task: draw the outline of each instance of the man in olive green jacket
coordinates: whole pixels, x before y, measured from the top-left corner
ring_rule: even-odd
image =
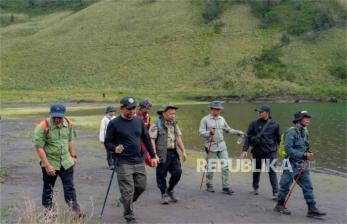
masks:
[[[33,144],[39,157],[43,175],[43,182],[42,205],[49,210],[54,207],[52,200],[53,198],[53,190],[57,177],[60,176],[63,184],[65,200],[67,203],[77,215],[81,216],[83,215],[80,211],[80,207],[77,201],[76,194],[73,181],[74,165],[77,161],[74,144],[75,132],[69,120],[65,118],[66,108],[64,104],[53,104],[50,109],[50,118],[46,120],[41,121],[34,131]]]

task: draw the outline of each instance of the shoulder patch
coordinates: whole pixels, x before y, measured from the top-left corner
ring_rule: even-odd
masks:
[[[154,127],[153,125],[150,131],[152,132],[156,132],[158,128],[155,124]]]

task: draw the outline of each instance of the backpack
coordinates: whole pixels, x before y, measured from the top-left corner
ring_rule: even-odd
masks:
[[[42,124],[44,128],[44,135],[47,136],[49,132],[49,123],[47,119],[44,119],[40,121],[37,125],[38,126]],[[72,121],[69,119],[65,117],[64,116],[64,120],[68,123],[69,128],[72,128]]]
[[[286,132],[281,135],[281,141],[279,147],[278,154],[280,158],[288,158],[288,156],[285,150],[285,137],[288,132],[293,129],[295,129],[298,135],[300,136],[300,134],[298,128],[297,128],[293,126],[291,127],[289,127],[286,131]],[[307,135],[308,133],[307,129],[306,128],[305,131]]]

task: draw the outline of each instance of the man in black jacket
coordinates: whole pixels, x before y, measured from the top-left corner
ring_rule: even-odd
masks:
[[[104,143],[108,151],[115,152],[115,163],[119,188],[121,195],[121,202],[124,208],[124,217],[128,223],[136,223],[132,207],[133,204],[145,190],[146,184],[146,172],[140,144],[142,140],[148,151],[151,157],[152,166],[157,167],[157,161],[155,153],[153,149],[149,135],[142,120],[134,116],[135,115],[136,103],[134,98],[130,97],[125,97],[120,101],[121,107],[121,115],[110,121],[107,128],[105,141]]]
[[[277,157],[277,152],[281,137],[280,128],[279,124],[271,119],[270,113],[272,109],[267,105],[263,105],[256,109],[260,118],[250,123],[247,133],[247,137],[241,154],[241,158],[247,157],[247,151],[251,145],[252,149],[252,154],[253,160],[256,164],[256,170],[253,171],[253,184],[254,194],[258,196],[258,192],[260,177],[260,171],[258,171],[262,169],[262,160],[268,160],[266,164],[271,164],[273,160]],[[267,169],[269,173],[269,177],[272,188],[273,194],[273,200],[276,200],[278,192],[278,183],[276,173],[270,166]]]

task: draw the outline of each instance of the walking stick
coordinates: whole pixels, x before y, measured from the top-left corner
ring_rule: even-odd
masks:
[[[302,176],[304,172],[305,168],[305,164],[307,163],[307,160],[304,160],[304,163],[301,165],[300,170],[295,179],[295,182],[293,184],[287,197],[285,200],[284,205],[285,208],[287,204],[294,189],[299,180]]]
[[[107,191],[104,201],[103,206],[101,212],[100,218],[102,218],[103,213],[106,202],[110,189],[114,175],[116,168],[116,166],[114,166],[110,180]]]
[[[213,139],[213,135],[211,135],[209,142],[209,144],[207,154],[207,158],[208,158],[210,154],[210,150],[212,143]],[[206,173],[206,169],[203,173],[202,178],[201,176],[200,190],[201,190],[204,180]],[[206,166],[207,168],[207,165]]]

